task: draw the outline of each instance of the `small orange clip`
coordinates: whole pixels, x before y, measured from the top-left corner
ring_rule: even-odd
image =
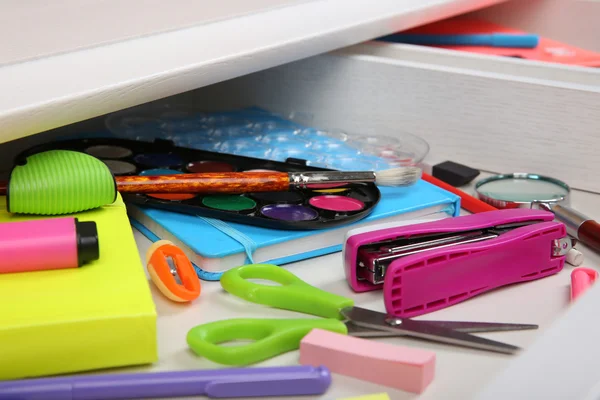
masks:
[[[197,298],[201,292],[201,285],[191,262],[181,249],[168,240],[161,240],[156,242],[151,246],[146,254],[146,263],[149,274],[153,282],[164,295],[175,302],[189,302]]]

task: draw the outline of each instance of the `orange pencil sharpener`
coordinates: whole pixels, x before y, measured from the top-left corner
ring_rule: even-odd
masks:
[[[177,302],[189,302],[199,297],[201,290],[201,285],[198,277],[191,262],[182,250],[171,242],[166,240],[161,240],[154,243],[149,249],[146,254],[146,263],[149,274],[153,282],[164,295],[171,300]]]

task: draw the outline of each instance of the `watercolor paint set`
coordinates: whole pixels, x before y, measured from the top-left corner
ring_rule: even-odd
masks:
[[[205,194],[183,193],[139,194],[121,193],[125,202],[143,206],[275,229],[295,230],[316,229],[326,229],[355,222],[368,216],[380,199],[381,193],[374,183],[331,183],[309,185],[305,188],[291,189],[287,191],[234,194]],[[281,162],[206,151],[175,146],[171,141],[159,139],[152,142],[105,138],[89,139],[58,141],[31,149],[28,154],[57,149],[80,151],[102,160],[116,177],[137,175],[142,176],[219,172],[245,172],[258,171],[302,172],[330,170],[305,165],[304,160],[290,158],[285,162]]]

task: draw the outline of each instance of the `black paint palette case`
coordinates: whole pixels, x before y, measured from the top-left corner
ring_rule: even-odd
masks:
[[[371,183],[317,185],[306,189],[292,189],[286,192],[245,193],[240,195],[218,194],[203,195],[187,194],[122,194],[126,203],[178,212],[274,229],[295,230],[327,229],[355,222],[369,215],[380,199],[380,192],[375,184]],[[28,154],[54,149],[64,149],[84,152],[102,160],[116,176],[133,175],[158,175],[211,172],[237,172],[263,170],[270,171],[322,171],[327,169],[306,166],[304,160],[289,159],[285,162],[280,162],[173,146],[171,141],[160,140],[145,142],[122,139],[99,138],[55,142],[31,149]]]

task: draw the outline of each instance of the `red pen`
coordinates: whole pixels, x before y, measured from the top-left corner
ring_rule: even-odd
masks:
[[[478,213],[488,211],[493,211],[498,209],[468,194],[463,191],[452,186],[426,173],[422,173],[422,179],[428,182],[457,195],[461,198],[461,207],[468,211],[472,213]]]

